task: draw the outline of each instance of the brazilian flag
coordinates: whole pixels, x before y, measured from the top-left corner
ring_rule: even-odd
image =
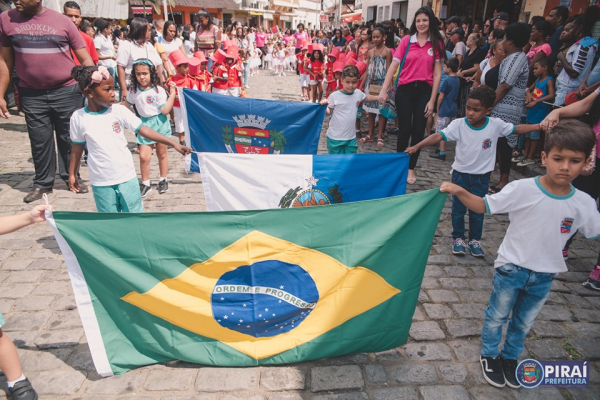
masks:
[[[222,366],[244,366],[291,363],[352,353],[383,351],[406,343],[432,241],[446,196],[437,189],[409,195],[323,207],[223,212],[121,214],[54,212],[48,219],[65,258],[80,314],[96,369],[103,376],[119,374],[139,366],[172,360]]]

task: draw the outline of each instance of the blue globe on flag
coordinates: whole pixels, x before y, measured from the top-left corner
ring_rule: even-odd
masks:
[[[319,299],[319,295],[315,282],[307,271],[298,265],[276,260],[267,260],[239,267],[222,275],[213,289],[211,300],[213,315],[214,319],[222,326],[229,329],[256,337],[272,337],[292,330],[304,320],[316,306]]]

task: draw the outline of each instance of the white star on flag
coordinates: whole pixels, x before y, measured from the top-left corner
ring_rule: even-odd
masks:
[[[226,315],[223,316],[224,319],[228,319],[228,316]]]
[[[269,311],[268,308],[265,308],[265,312],[268,312]]]
[[[305,179],[306,180],[308,185],[312,187],[312,186],[316,186],[319,179],[317,179],[313,176],[310,177]]]
[[[284,289],[284,286],[282,285],[281,284],[280,289]]]

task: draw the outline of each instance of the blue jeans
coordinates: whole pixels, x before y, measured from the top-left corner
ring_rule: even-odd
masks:
[[[507,321],[512,310],[512,316],[508,328],[501,355],[505,359],[517,360],[523,350],[525,339],[537,316],[548,297],[553,280],[556,274],[536,272],[510,263],[495,269],[493,281],[493,288],[485,314],[481,340],[482,344],[481,356],[496,358],[499,354],[498,347],[501,339],[502,327]]]
[[[488,193],[490,173],[482,174],[470,174],[452,171],[452,182],[465,189],[470,193],[483,198]],[[457,196],[452,196],[452,208],[451,212],[453,229],[452,235],[453,239],[460,238],[465,238],[465,228],[464,217],[467,211],[466,206],[459,200]],[[484,214],[476,213],[469,209],[469,240],[481,240],[483,227]]]

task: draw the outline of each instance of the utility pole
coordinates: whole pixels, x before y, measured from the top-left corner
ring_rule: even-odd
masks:
[[[341,29],[342,21],[342,0],[339,0],[339,4],[337,12],[337,18],[336,16],[337,22],[337,27],[340,27]]]
[[[168,13],[167,4],[167,0],[163,0],[164,17],[165,21],[168,20]]]

